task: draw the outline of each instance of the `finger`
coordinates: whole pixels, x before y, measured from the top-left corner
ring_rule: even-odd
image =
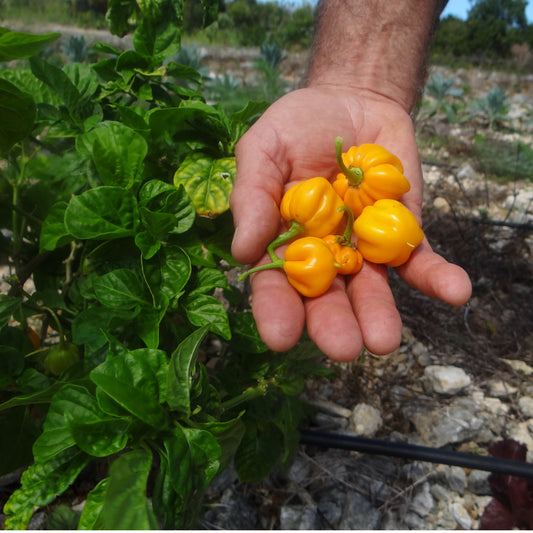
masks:
[[[386,355],[397,349],[401,343],[402,329],[401,319],[388,283],[387,270],[381,266],[365,263],[361,271],[355,275],[348,285],[348,292],[362,335],[365,347],[372,353],[378,355]]]
[[[350,302],[347,296],[345,282],[337,276],[329,291],[320,297],[307,299],[305,303],[307,330],[310,337],[321,351],[333,360],[342,361],[351,361],[358,357],[363,347],[361,333]]]
[[[305,321],[305,313],[302,300],[298,293],[290,286],[283,271],[271,270],[254,274],[251,281],[253,293],[252,300],[252,310],[261,338],[270,349],[276,351],[285,351],[293,347],[301,337]]]
[[[449,263],[441,256],[433,252],[426,238],[421,245],[414,251],[409,261],[397,269],[401,277],[410,285],[416,288],[428,296],[458,306],[465,304],[470,298],[472,291],[471,281],[467,273],[459,266]]]
[[[272,130],[266,129],[271,132],[270,139],[263,139],[259,142],[253,128],[238,142],[236,153],[237,174],[234,187],[230,197],[230,207],[233,214],[235,229],[232,246],[232,253],[236,260],[245,264],[251,263],[258,260],[263,253],[267,245],[277,234],[280,218],[278,207],[283,190],[284,176],[284,170],[278,166],[277,161],[283,160],[279,147]]]

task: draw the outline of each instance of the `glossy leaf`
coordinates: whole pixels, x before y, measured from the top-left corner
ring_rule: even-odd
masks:
[[[72,435],[70,423],[73,419],[78,423],[91,423],[101,421],[104,417],[97,404],[94,396],[89,393],[86,388],[73,385],[65,385],[53,396],[43,427],[43,432],[36,441],[34,445],[34,456],[37,462],[44,462],[50,460],[66,449],[75,445],[75,441]]]
[[[4,27],[0,27],[0,61],[9,61],[28,58],[38,53],[60,37],[60,33],[55,32],[51,33],[38,35],[20,32],[12,31]]]
[[[21,304],[21,299],[13,296],[9,296],[4,294],[0,294],[0,329],[7,325],[13,314],[20,308]]]
[[[208,326],[203,326],[195,331],[182,341],[172,354],[169,367],[167,393],[167,402],[171,410],[176,411],[178,415],[188,419],[191,413],[190,402],[190,393],[192,385],[192,379],[195,371],[199,348],[208,330]]]
[[[84,506],[82,512],[78,526],[78,530],[89,530],[104,529],[102,522],[101,513],[104,503],[107,487],[109,482],[109,478],[104,478],[89,492]]]
[[[0,78],[0,151],[7,151],[15,144],[26,137],[32,130],[36,116],[36,106],[32,97],[28,94],[21,91],[14,85],[8,81]]]
[[[149,304],[146,298],[145,289],[141,280],[133,270],[122,268],[107,273],[101,276],[96,277],[93,281],[93,289],[96,297],[101,304],[108,308],[123,309],[131,309],[138,305],[145,305]]]
[[[186,314],[192,324],[199,326],[209,325],[210,330],[228,340],[231,338],[231,331],[229,325],[228,317],[222,303],[218,300],[210,295],[199,294],[188,297],[185,307]]]
[[[65,212],[65,226],[67,231],[75,237],[81,239],[115,239],[134,235],[138,224],[138,209],[136,200],[132,193],[120,187],[102,186],[85,192],[72,198]]]
[[[33,514],[35,506],[44,506],[50,503],[70,486],[88,462],[88,456],[77,448],[73,447],[68,449],[46,462],[42,463],[36,463],[28,468],[21,476],[21,487],[14,492],[4,506],[4,511],[6,518],[3,529],[14,530],[26,529]]]
[[[278,461],[282,450],[281,440],[278,432],[273,424],[269,424],[268,431],[259,432],[256,425],[249,424],[243,437],[235,456],[235,466],[239,475],[239,479],[243,482],[257,481],[267,476]]]
[[[126,410],[147,424],[160,429],[166,425],[165,413],[160,404],[164,401],[166,394],[168,362],[165,352],[151,349],[139,349],[109,358],[90,373],[91,379],[98,387]]]
[[[105,491],[101,513],[103,529],[112,530],[121,530],[158,529],[156,520],[147,497],[147,483],[152,463],[152,455],[148,450],[141,448],[127,453],[119,457],[110,467],[109,478]]]
[[[48,215],[43,223],[40,235],[40,250],[42,251],[46,250],[51,251],[72,241],[73,237],[66,229],[64,220],[65,218],[65,211],[69,203],[62,201],[53,205],[50,210]]]
[[[235,348],[244,352],[255,353],[265,353],[268,349],[260,337],[254,317],[250,312],[235,312],[228,315],[230,323],[232,335],[232,344]]]
[[[214,217],[226,211],[229,207],[229,198],[234,184],[236,168],[234,158],[212,159],[202,154],[197,153],[187,157],[174,175],[174,182],[175,186],[183,185],[194,205],[197,213],[202,216]]]
[[[172,486],[180,498],[183,505],[188,503],[192,497],[198,497],[198,493],[204,490],[219,470],[220,447],[212,434],[207,431],[191,428],[176,426],[172,436],[165,440],[165,446],[169,459],[169,473]]]
[[[103,122],[89,132],[77,137],[76,148],[80,153],[91,157],[103,185],[131,188],[136,182],[140,180],[143,168],[143,162],[148,150],[146,140],[134,130],[118,122]]]

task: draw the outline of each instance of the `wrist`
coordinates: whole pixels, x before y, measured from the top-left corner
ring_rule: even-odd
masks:
[[[368,2],[348,0],[322,0],[320,4],[312,58],[306,85],[311,87],[330,86],[342,86],[350,90],[366,92],[396,102],[409,114],[413,108],[425,82],[425,61],[429,42],[443,1],[435,0],[406,0],[396,3],[387,0]]]

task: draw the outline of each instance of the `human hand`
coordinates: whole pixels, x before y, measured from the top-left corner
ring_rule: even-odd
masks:
[[[230,202],[236,226],[232,249],[235,259],[243,263],[257,262],[264,256],[266,247],[280,231],[279,203],[284,192],[295,182],[317,176],[332,178],[338,173],[334,143],[336,136],[343,137],[345,147],[367,143],[380,144],[399,157],[404,167],[404,172],[412,188],[401,200],[420,220],[423,181],[412,121],[403,108],[397,103],[374,93],[354,92],[331,87],[314,87],[291,92],[272,105],[255,125],[245,134],[236,147],[237,175]],[[389,286],[386,267],[365,262],[362,270],[352,278],[338,276],[329,290],[320,297],[304,299],[290,286],[282,270],[268,270],[251,275],[252,309],[262,339],[272,350],[285,351],[297,343],[306,324],[309,336],[326,355],[335,360],[348,361],[356,358],[364,346],[374,354],[389,354],[401,343],[402,322]],[[454,305],[463,305],[471,295],[471,283],[465,271],[433,252],[425,238],[406,264],[396,270],[407,283],[426,294]]]

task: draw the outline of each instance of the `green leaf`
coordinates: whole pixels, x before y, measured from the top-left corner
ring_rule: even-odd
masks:
[[[109,0],[106,16],[106,20],[108,21],[110,28],[110,32],[115,35],[122,37],[128,32],[129,26],[129,19],[134,13],[137,7],[135,0]]]
[[[93,281],[93,289],[96,297],[99,302],[106,307],[118,309],[131,309],[138,305],[146,305],[150,303],[145,299],[145,288],[141,280],[133,270],[122,268],[107,273],[101,276],[95,277]]]
[[[115,186],[130,188],[141,179],[143,168],[143,162],[148,150],[147,142],[138,132],[118,122],[105,121],[90,131],[77,137],[75,146],[80,154],[91,156],[99,176],[104,185]]]
[[[102,420],[91,422],[83,422],[75,420],[71,421],[69,425],[70,430],[75,442],[78,447],[88,454],[95,457],[104,457],[112,455],[119,452],[125,448],[129,439],[129,435],[127,431],[131,421],[124,419],[108,418]]]
[[[227,314],[221,302],[212,296],[201,294],[197,295],[192,295],[188,297],[185,305],[185,309],[187,316],[191,323],[197,326],[202,326],[208,324],[211,331],[221,336],[228,341],[232,337]]]
[[[119,457],[110,467],[109,478],[105,492],[101,514],[103,529],[112,530],[143,530],[158,529],[157,522],[146,495],[148,477],[152,464],[152,453],[145,449],[136,449]]]
[[[60,201],[53,205],[50,210],[48,215],[42,225],[39,239],[40,250],[42,251],[46,250],[51,251],[72,241],[73,237],[66,229],[64,220],[65,216],[65,213],[68,203],[64,201]]]
[[[73,509],[69,506],[65,504],[61,504],[53,510],[46,520],[46,530],[64,531],[77,530],[81,512]]]
[[[29,135],[32,130],[36,116],[36,106],[34,100],[30,95],[23,92],[10,82],[0,78],[0,151],[7,151],[15,144]]]
[[[271,423],[266,423],[267,430],[259,432],[257,424],[247,424],[245,433],[235,456],[235,465],[240,481],[245,482],[257,481],[266,477],[278,461],[282,450],[281,438],[278,430],[275,425]]]
[[[165,316],[169,303],[168,298],[163,294],[159,294],[157,307],[145,307],[134,322],[133,325],[136,328],[137,334],[143,341],[147,348],[157,349],[159,345],[159,328],[161,322]]]
[[[42,81],[52,89],[61,99],[69,111],[75,111],[81,102],[81,95],[73,83],[64,71],[43,60],[38,57],[32,57],[30,60],[31,69],[36,78]]]
[[[156,21],[145,18],[141,22],[135,31],[133,37],[133,43],[135,50],[141,54],[152,58],[152,65],[159,65],[166,59],[174,55],[179,51],[180,47],[181,32],[176,20],[169,19]]]
[[[218,471],[220,466],[220,447],[212,434],[207,431],[191,428],[176,426],[172,436],[165,440],[165,446],[168,457],[170,479],[173,488],[180,498],[182,508],[187,506],[194,497],[198,498]]]
[[[229,289],[230,287],[229,283],[224,273],[218,269],[210,268],[204,268],[198,271],[197,282],[197,288],[193,289],[189,294],[192,295],[209,293],[218,288]]]
[[[9,296],[4,294],[0,294],[0,329],[7,325],[11,318],[14,313],[18,311],[21,307],[21,302],[20,298]]]
[[[78,424],[98,422],[106,418],[99,408],[95,398],[86,388],[70,384],[66,384],[53,396],[43,427],[43,432],[36,441],[33,448],[35,460],[39,462],[46,462],[68,448],[74,446],[75,442],[71,432],[70,423],[73,419]]]
[[[164,295],[170,303],[180,296],[191,275],[191,262],[189,256],[181,247],[174,245],[167,245],[159,251],[159,253],[147,261],[143,261],[143,271],[145,275],[146,282],[149,286],[156,304],[159,305],[160,293]]]
[[[78,530],[91,530],[104,529],[102,522],[101,512],[104,505],[106,491],[109,483],[109,478],[104,478],[92,489],[88,495],[84,506],[82,512],[78,526]]]
[[[92,306],[80,312],[74,319],[72,323],[72,332],[73,342],[77,345],[85,345],[96,351],[107,343],[106,332],[111,332],[118,327],[123,326],[135,318],[141,311],[141,307],[131,310],[122,310],[105,308],[98,306]]]
[[[0,61],[9,61],[28,58],[38,53],[60,37],[61,33],[51,33],[38,35],[12,31],[4,27],[0,27]]]
[[[13,472],[21,467],[25,467],[33,461],[32,447],[33,443],[40,433],[40,427],[39,422],[30,416],[26,407],[17,407],[2,415],[1,419],[2,429],[0,433],[0,476]]]
[[[208,330],[208,326],[203,326],[195,331],[182,341],[172,354],[169,367],[167,391],[167,402],[171,410],[176,411],[178,415],[188,419],[191,413],[190,404],[190,393],[198,355],[199,348]]]
[[[65,213],[65,226],[68,232],[78,239],[116,239],[134,235],[139,222],[139,217],[137,201],[131,192],[120,187],[102,186],[87,191],[71,199]]]
[[[139,349],[112,357],[108,357],[105,362],[94,369],[90,374],[90,378],[98,387],[126,410],[147,424],[159,429],[165,427],[167,423],[165,413],[160,404],[165,400],[167,384],[168,360],[164,351],[151,349]]]
[[[251,312],[234,312],[228,315],[232,334],[232,346],[239,351],[258,354],[266,352],[268,348],[264,343],[260,337],[254,317]]]
[[[4,506],[4,512],[7,518],[4,524],[4,529],[13,530],[21,530],[26,528],[33,514],[35,506],[44,506],[50,503],[70,486],[89,461],[87,455],[75,447],[73,447],[64,451],[47,462],[41,463],[36,463],[28,468],[21,476],[21,487],[14,492]]]
[[[144,184],[139,193],[139,201],[141,217],[144,225],[153,236],[160,238],[169,232],[180,234],[192,228],[196,215],[194,207],[183,187],[177,189],[173,186],[159,180],[150,180]]]
[[[175,186],[183,185],[194,205],[197,213],[202,216],[214,217],[229,209],[229,198],[234,184],[236,168],[234,158],[212,159],[200,153],[194,153],[186,158],[174,175],[174,182]]]

